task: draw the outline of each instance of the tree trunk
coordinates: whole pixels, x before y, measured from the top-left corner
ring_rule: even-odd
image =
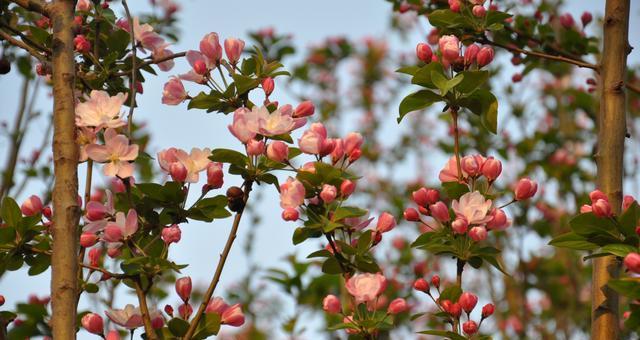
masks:
[[[80,211],[77,200],[78,192],[77,166],[78,162],[78,150],[75,141],[75,115],[74,92],[75,72],[73,34],[73,24],[75,0],[55,0],[51,8],[51,18],[53,26],[53,45],[52,68],[53,73],[54,125],[53,148],[55,182],[53,190],[53,225],[52,229],[53,243],[51,291],[52,305],[52,318],[53,338],[57,340],[75,339],[76,331],[76,297],[78,286],[77,276],[78,226]]]
[[[597,125],[598,129],[598,144],[596,157],[597,165],[597,182],[598,188],[608,195],[614,214],[619,214],[621,210],[622,194],[624,141],[626,132],[626,112],[624,86],[627,55],[629,51],[628,38],[630,0],[607,0],[606,5],[604,23],[604,44],[600,68],[601,78],[601,99]],[[592,339],[603,340],[617,339],[619,331],[618,306],[618,295],[606,286],[609,279],[618,277],[619,264],[613,256],[594,258],[593,269],[592,300]]]

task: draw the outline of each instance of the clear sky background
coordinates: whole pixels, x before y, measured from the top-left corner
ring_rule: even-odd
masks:
[[[304,48],[329,36],[342,35],[355,39],[367,37],[385,37],[389,22],[390,4],[382,0],[335,0],[315,1],[277,0],[271,1],[251,0],[218,1],[204,0],[185,0],[180,2],[182,8],[178,15],[181,32],[179,43],[171,48],[174,52],[197,48],[200,38],[208,32],[218,32],[222,39],[229,37],[245,38],[248,31],[272,26],[279,32],[291,33],[298,48]],[[186,105],[168,106],[160,104],[162,87],[170,75],[185,72],[190,68],[185,60],[178,60],[174,69],[157,77],[149,77],[135,113],[135,120],[146,122],[152,137],[150,154],[172,146],[189,150],[193,147],[228,148],[239,149],[240,145],[226,129],[232,117],[207,113],[201,110],[187,110]],[[258,228],[251,228],[248,218],[241,225],[239,235],[224,272],[218,292],[243,276],[247,270],[247,259],[241,257],[243,243],[251,229],[256,238],[254,256],[264,268],[284,265],[283,256],[292,250],[291,236],[296,224],[281,221],[276,191],[270,188],[262,196],[256,209],[262,212],[263,222]],[[175,262],[191,264],[183,273],[192,277],[195,285],[206,286],[211,277],[230,228],[231,218],[209,224],[197,223],[182,226],[182,242],[172,247],[171,257]],[[49,290],[49,273],[29,278],[24,270],[5,274],[0,280],[0,294],[5,295],[8,307],[26,299],[29,294],[47,295]],[[16,111],[19,78],[14,70],[10,75],[0,76],[0,121],[12,121]],[[567,8],[577,20],[584,9],[601,14],[605,1],[570,1]],[[27,138],[24,150],[29,150],[37,145],[46,126],[38,121]],[[632,1],[632,25],[630,37],[631,45],[638,47],[638,2]],[[392,40],[391,49],[412,53],[419,37],[408,41]],[[48,114],[52,111],[48,91],[42,91],[37,107]],[[295,249],[300,254],[306,254],[317,246],[312,241]],[[279,91],[276,84],[275,99],[283,103],[293,103]],[[148,1],[131,1],[134,12],[147,6]],[[116,306],[133,300],[131,296],[120,294]],[[0,150],[7,150],[8,141],[3,137],[0,141]],[[638,62],[638,53],[636,48],[629,59]],[[238,182],[227,176],[225,185]],[[173,295],[170,300],[160,303],[176,303],[177,299]],[[0,161],[4,164],[5,153],[0,151]],[[28,194],[41,192],[36,186]],[[395,121],[395,110],[390,118],[390,123]],[[120,12],[119,3],[111,3]],[[196,86],[190,93],[196,94]]]

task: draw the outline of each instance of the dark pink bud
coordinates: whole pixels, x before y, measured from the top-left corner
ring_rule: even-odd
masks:
[[[168,304],[164,306],[164,309],[165,313],[171,317],[173,317],[174,310],[172,306]]]
[[[416,280],[413,285],[413,288],[419,291],[425,292],[429,291],[429,284],[425,279],[421,278],[420,278]]]
[[[459,234],[461,235],[467,233],[468,223],[464,217],[459,217],[454,220],[451,225],[454,232],[454,233]]]
[[[187,168],[180,162],[173,162],[170,166],[170,170],[169,172],[171,177],[174,182],[183,182],[187,179],[188,172]]]
[[[508,225],[508,221],[507,217],[505,213],[502,209],[493,209],[490,214],[494,218],[486,224],[488,229],[497,230],[503,230]]]
[[[488,157],[485,161],[482,167],[481,172],[489,181],[493,181],[497,179],[501,173],[502,169],[502,165],[500,161],[492,157]]]
[[[469,231],[469,237],[476,242],[482,241],[486,239],[487,237],[487,229],[481,226],[477,226],[472,228]]]
[[[92,233],[86,232],[80,236],[80,245],[85,248],[91,247],[92,246],[96,244],[98,240],[98,236]]]
[[[314,104],[310,101],[304,101],[298,105],[294,111],[294,115],[292,115],[296,118],[305,117],[313,115],[315,110]]]
[[[481,68],[487,65],[493,61],[495,52],[494,51],[492,47],[486,46],[481,48],[477,55],[477,63],[479,68]]]
[[[439,201],[429,206],[429,210],[430,210],[432,216],[436,219],[441,222],[446,222],[450,220],[449,210],[447,206],[441,201]]]
[[[633,252],[634,253],[629,253],[624,259],[624,264],[627,269],[637,274],[640,274],[640,254]]]
[[[282,211],[282,216],[283,220],[288,221],[294,221],[298,220],[299,216],[299,212],[294,208],[289,207],[289,208],[284,209],[283,213]]]
[[[420,60],[427,64],[431,62],[432,60],[433,53],[431,47],[428,45],[423,43],[419,43],[416,47],[416,54],[419,60]]]
[[[192,282],[191,277],[187,276],[181,278],[176,281],[175,285],[175,289],[180,298],[186,303],[189,300],[192,289]]]
[[[33,216],[37,214],[42,213],[41,212],[43,208],[43,204],[41,200],[38,196],[34,195],[32,195],[23,202],[21,206],[21,211],[23,215],[28,216]]]
[[[581,16],[581,20],[583,27],[586,27],[593,19],[593,17],[591,13],[587,11],[585,11]]]
[[[226,38],[224,44],[224,48],[228,59],[231,64],[236,64],[238,60],[239,60],[245,45],[244,41],[240,39],[230,38]]]
[[[413,222],[416,222],[420,220],[418,211],[414,208],[407,208],[404,212],[403,217],[404,215],[405,220]]]
[[[95,221],[99,220],[104,219],[107,214],[107,208],[101,203],[95,201],[91,201],[87,203],[86,208],[86,215],[85,213],[86,218],[90,221]]]
[[[97,334],[99,335],[103,334],[104,328],[104,323],[102,318],[99,314],[93,313],[89,313],[84,315],[81,321],[82,326],[89,332],[93,334]]]
[[[393,300],[392,300],[388,307],[387,312],[388,313],[393,315],[401,313],[406,311],[409,309],[406,300],[402,298],[397,298]]]
[[[517,83],[521,81],[522,81],[523,77],[524,76],[520,73],[515,73],[512,77],[512,81],[513,83]]]
[[[489,304],[484,305],[482,309],[482,318],[486,318],[490,316],[494,313],[495,309],[495,306],[491,303],[487,303]]]
[[[438,275],[434,275],[431,279],[431,283],[434,287],[439,288],[440,286],[440,277]]]
[[[204,75],[208,74],[209,71],[206,64],[204,60],[195,60],[193,64],[193,69],[195,72],[196,73],[200,75]]]
[[[521,178],[517,184],[514,192],[516,200],[523,200],[528,199],[534,196],[537,191],[538,186],[536,182],[531,180],[528,178]]]
[[[222,163],[216,162],[212,162],[207,165],[207,184],[209,188],[216,189],[222,187],[224,182],[223,178],[224,176]]]
[[[281,141],[274,141],[267,146],[267,157],[272,160],[278,162],[283,162],[288,159],[289,149],[287,145]]]
[[[345,198],[349,196],[355,191],[355,186],[356,188],[355,182],[354,182],[350,180],[345,180],[341,183],[340,188],[340,192],[343,198],[344,196]]]
[[[597,201],[592,204],[592,210],[595,215],[599,217],[609,217],[613,216],[612,210],[610,205],[608,201],[603,199],[598,199]]]
[[[191,315],[192,315],[193,311],[193,309],[191,305],[187,303],[184,303],[178,307],[178,313],[182,319],[188,320]]]
[[[327,295],[323,300],[323,310],[328,313],[331,314],[336,314],[340,312],[341,310],[341,304],[338,298],[334,295]]]
[[[478,300],[477,296],[473,294],[468,292],[464,292],[460,297],[458,301],[462,308],[466,313],[470,313],[474,309],[476,305]]]
[[[478,17],[480,18],[485,16],[486,14],[486,10],[483,6],[479,5],[475,5],[472,10],[472,14],[476,17]]]
[[[86,53],[90,52],[91,48],[91,44],[86,38],[84,35],[77,35],[74,39],[74,46],[76,51],[80,53]]]
[[[180,241],[181,237],[181,231],[179,227],[179,226],[174,224],[169,227],[164,228],[161,233],[161,237],[163,241],[167,244],[176,243]]]
[[[561,24],[565,29],[569,29],[573,27],[575,23],[574,19],[571,14],[567,13],[565,14],[560,16],[559,19]]]
[[[623,210],[627,210],[635,201],[635,199],[633,196],[629,195],[625,195],[623,199],[623,205],[622,203]]]
[[[330,203],[334,201],[337,195],[337,188],[334,186],[328,184],[324,184],[322,188],[322,190],[320,194],[320,198],[326,203]]]
[[[266,77],[268,78],[263,79],[261,83],[262,88],[265,93],[266,97],[269,97],[273,91],[274,89],[274,79],[270,77]]]
[[[388,232],[394,228],[396,224],[396,222],[395,218],[391,214],[387,212],[383,212],[379,217],[377,223],[376,230],[380,233]]]
[[[608,198],[606,194],[599,190],[593,190],[589,195],[589,197],[592,203],[595,203],[597,200],[602,199],[606,201],[608,201]]]
[[[470,336],[476,333],[477,333],[478,329],[476,322],[469,320],[463,324],[463,329],[464,333]]]

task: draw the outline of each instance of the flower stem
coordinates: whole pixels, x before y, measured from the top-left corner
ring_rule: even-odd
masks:
[[[459,136],[458,119],[458,115],[457,110],[451,109],[450,111],[452,118],[453,122],[454,144],[454,152],[456,159],[457,170],[458,180],[461,181],[463,180],[463,176],[461,167],[461,163],[459,145]]]
[[[141,285],[140,278],[137,278],[134,282],[135,286],[136,294],[138,298],[146,335],[146,339],[154,340],[158,338],[157,337],[153,328],[149,311],[147,304],[146,299],[145,293]]]

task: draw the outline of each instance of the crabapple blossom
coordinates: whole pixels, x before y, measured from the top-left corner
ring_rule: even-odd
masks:
[[[575,21],[572,15],[568,13],[565,14],[560,16],[559,19],[561,24],[565,29],[569,29],[573,27],[575,25]]]
[[[240,57],[245,45],[244,41],[240,39],[231,38],[227,38],[224,42],[224,49],[230,64],[235,65],[240,58]]]
[[[581,20],[583,27],[586,27],[593,19],[593,17],[591,13],[587,11],[585,11],[581,16]]]
[[[478,326],[475,321],[469,320],[463,324],[463,331],[468,335],[472,335],[478,332]]]
[[[337,195],[337,189],[334,185],[324,184],[322,188],[322,190],[320,194],[320,198],[326,203],[330,203],[334,201]]]
[[[28,198],[21,204],[20,209],[23,215],[28,216],[33,216],[38,214],[42,212],[43,208],[43,204],[41,200],[38,196],[34,195],[32,195]]]
[[[187,176],[185,181],[191,183],[196,183],[199,179],[199,173],[207,168],[210,161],[208,157],[211,153],[210,149],[206,148],[202,149],[192,148],[190,153],[188,154],[183,150],[172,147],[158,152],[157,157],[161,169],[170,174],[171,170],[171,164],[176,163],[181,163],[187,170]]]
[[[257,156],[263,154],[265,151],[265,144],[263,140],[258,141],[254,139],[252,139],[248,141],[247,146],[247,154],[250,156]]]
[[[169,80],[164,86],[162,96],[162,103],[168,105],[177,105],[181,103],[188,98],[188,95],[181,80],[177,77],[173,76]]]
[[[266,97],[269,97],[273,91],[274,89],[275,84],[274,83],[274,79],[270,77],[266,77],[261,81],[261,85]]]
[[[439,180],[442,182],[454,182],[459,180],[458,175],[458,167],[456,158],[453,155],[446,163],[444,168],[440,171],[439,176]],[[468,174],[464,170],[460,168],[463,179],[468,177]]]
[[[96,244],[98,240],[98,236],[92,233],[86,232],[85,232],[81,234],[80,239],[80,245],[85,248],[91,247],[92,246]]]
[[[386,289],[387,281],[383,275],[379,273],[371,274],[373,273],[365,273],[361,274],[357,274],[348,279],[345,286],[349,293],[355,298],[357,303],[368,302],[372,301],[378,297]]]
[[[640,274],[640,254],[639,254],[635,252],[628,253],[625,257],[623,262],[626,268],[634,273],[639,274]]]
[[[340,312],[341,310],[341,304],[338,298],[334,295],[327,295],[323,300],[323,310],[328,313],[331,314],[335,314]]]
[[[589,197],[592,203],[594,203],[600,199],[607,201],[608,201],[608,198],[606,194],[601,191],[596,189],[596,190],[593,191],[589,193]]]
[[[463,217],[458,217],[453,221],[451,225],[454,232],[454,233],[459,234],[464,234],[467,232],[468,224],[467,220]]]
[[[536,182],[531,180],[528,178],[521,178],[518,182],[514,191],[515,195],[515,200],[521,200],[528,199],[534,196],[537,190],[538,186]]]
[[[459,41],[457,37],[453,35],[445,35],[440,38],[438,43],[440,51],[442,55],[443,59],[451,63],[455,61],[459,57],[460,53]]]
[[[281,141],[272,141],[267,147],[267,157],[272,160],[278,162],[283,162],[288,159],[289,149],[285,143]]]
[[[391,214],[387,212],[383,212],[379,217],[377,222],[376,229],[379,233],[383,233],[387,232],[391,230],[395,227],[396,223],[396,222],[395,218]]]
[[[494,313],[495,309],[495,306],[491,303],[487,303],[489,304],[484,305],[481,312],[482,318],[486,318],[490,316]]]
[[[217,33],[212,32],[205,35],[199,44],[199,48],[201,53],[206,56],[211,66],[219,62],[222,57],[222,47],[219,41],[219,38]]]
[[[609,204],[608,200],[602,199],[597,199],[592,205],[592,210],[595,215],[599,217],[609,217],[613,216],[613,214],[610,203]]]
[[[136,210],[130,209],[125,218],[125,214],[122,212],[117,212],[115,216],[115,222],[108,222],[106,226],[105,226],[103,238],[106,242],[119,242],[130,237],[132,235],[138,230],[138,216]]]
[[[494,230],[504,230],[509,224],[509,222],[505,213],[502,209],[500,209],[496,208],[491,210],[490,214],[493,218],[486,225],[487,229]]]
[[[423,43],[419,43],[416,47],[416,54],[419,60],[423,61],[425,63],[429,64],[432,60],[433,53],[431,47],[427,44]]]
[[[187,176],[188,173],[186,168],[182,163],[178,162],[173,162],[175,163],[171,163],[169,173],[173,181],[178,182],[183,182],[186,180]]]
[[[206,167],[207,179],[207,186],[211,189],[216,189],[222,187],[224,180],[223,165],[219,162],[209,162]]]
[[[420,278],[416,280],[413,285],[413,288],[419,291],[425,292],[429,291],[429,284],[424,278]]]
[[[109,128],[104,132],[105,144],[103,145],[94,144],[86,146],[86,151],[89,158],[98,163],[106,163],[103,167],[103,173],[107,176],[117,176],[121,178],[126,178],[133,175],[134,167],[132,163],[138,156],[138,145],[129,145],[129,141],[126,136],[119,134],[113,129]]]
[[[450,220],[449,210],[447,206],[441,201],[439,201],[429,206],[429,210],[430,210],[432,216],[436,219],[441,222],[446,222]]]
[[[116,324],[128,329],[134,329],[143,326],[143,320],[142,315],[139,309],[130,304],[127,304],[124,309],[108,309],[105,313],[110,320]]]
[[[175,288],[176,292],[182,300],[186,303],[187,303],[190,297],[192,288],[192,282],[191,277],[187,276],[177,279],[175,283]]]
[[[97,129],[108,128],[118,128],[126,124],[121,118],[121,108],[127,98],[127,93],[119,93],[114,96],[110,96],[106,91],[96,90],[92,90],[89,96],[85,97],[85,101],[77,104],[75,111],[76,115],[75,122],[78,127],[93,127]]]
[[[90,52],[91,48],[91,44],[88,40],[84,35],[81,34],[74,37],[74,46],[76,51],[83,54],[88,53]]]
[[[409,308],[405,299],[401,298],[397,298],[393,300],[392,300],[388,307],[387,312],[387,313],[395,315],[404,312],[408,310]]]
[[[307,100],[300,103],[295,109],[293,114],[294,118],[301,118],[310,116],[314,114],[315,108],[314,104],[312,102]]]
[[[413,222],[416,222],[420,220],[419,214],[417,210],[414,208],[406,208],[403,214],[405,220]]]
[[[473,294],[468,292],[464,292],[459,298],[458,302],[466,313],[471,313],[471,312],[475,307],[478,301],[478,297],[477,296]]]
[[[482,166],[481,173],[490,181],[494,181],[498,178],[502,171],[502,163],[498,160],[490,156],[486,158],[486,159]]]
[[[480,48],[477,44],[472,44],[468,46],[467,46],[464,53],[464,64],[468,66],[472,64],[476,61],[476,57]]]
[[[215,313],[221,316],[221,323],[224,324],[237,327],[244,324],[245,318],[241,308],[241,304],[235,304],[231,306],[227,305],[222,298],[216,297],[211,299],[207,306],[205,310],[206,313]]]
[[[481,18],[485,16],[486,14],[486,10],[483,6],[479,5],[475,5],[472,9],[472,14],[477,17]]]
[[[463,194],[458,200],[453,200],[452,204],[452,208],[456,215],[463,216],[470,225],[483,224],[488,222],[493,218],[488,214],[493,202],[490,200],[486,200],[484,196],[478,191]]]
[[[176,243],[180,241],[181,237],[181,231],[178,225],[175,224],[168,227],[163,228],[161,233],[161,237],[165,244],[167,244]]]
[[[280,185],[280,205],[283,209],[290,208],[296,208],[304,203],[305,195],[305,189],[303,184],[299,181],[291,177],[289,177],[286,182]]]
[[[294,208],[285,208],[282,213],[282,216],[283,220],[288,221],[294,221],[298,220],[299,216],[299,212]]]
[[[351,195],[355,190],[356,185],[353,181],[346,179],[345,181],[344,179],[340,186],[340,192],[342,196],[342,197],[347,197]]]
[[[104,323],[102,318],[100,315],[93,313],[88,313],[83,316],[81,320],[82,326],[89,332],[93,334],[97,334],[99,335],[103,334],[104,330]]]
[[[495,53],[493,49],[494,48],[492,48],[488,46],[483,46],[480,50],[477,55],[477,63],[479,68],[481,68],[489,64],[493,61]]]

